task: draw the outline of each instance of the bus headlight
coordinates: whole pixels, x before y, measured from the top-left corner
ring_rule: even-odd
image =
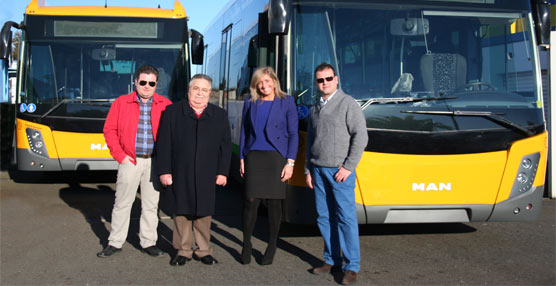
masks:
[[[519,173],[517,177],[517,181],[522,184],[524,184],[527,182],[527,178],[528,179],[526,174],[524,173]]]
[[[522,161],[522,167],[526,169],[531,169],[531,168],[533,164],[531,160],[532,159],[527,158],[523,160]]]
[[[42,133],[38,130],[27,128],[26,131],[27,138],[32,152],[36,154],[44,157],[48,157],[48,153],[42,135]]]
[[[511,192],[510,197],[512,197],[526,192],[532,189],[533,183],[534,182],[540,158],[540,153],[533,153],[522,157],[520,165],[517,173],[515,179]]]

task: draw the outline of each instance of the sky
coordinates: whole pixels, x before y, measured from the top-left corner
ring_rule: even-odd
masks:
[[[186,13],[189,18],[188,27],[199,31],[204,32],[208,25],[217,14],[230,0],[179,0],[186,11]],[[0,10],[0,25],[2,25],[7,21],[13,21],[19,23],[23,20],[23,15],[30,0],[4,0],[3,6]],[[160,7],[166,9],[173,9],[174,4],[174,0],[106,0],[109,6],[121,6],[144,7],[149,7],[156,8],[160,3]],[[104,6],[105,0],[45,0],[47,6],[62,6],[85,5]]]

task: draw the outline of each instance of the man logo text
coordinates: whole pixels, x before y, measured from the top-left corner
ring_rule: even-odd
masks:
[[[108,150],[107,144],[101,145],[103,144],[91,144],[91,150]]]
[[[433,183],[412,183],[412,191],[451,191],[451,183],[441,183],[437,184]]]

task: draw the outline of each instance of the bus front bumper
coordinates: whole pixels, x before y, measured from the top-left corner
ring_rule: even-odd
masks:
[[[18,149],[16,154],[17,158],[17,169],[23,171],[76,171],[99,170],[117,170],[118,164],[115,160],[102,158],[98,159],[94,158],[64,158],[60,159],[56,158],[48,158],[38,155],[27,149]]]
[[[544,191],[544,185],[533,187],[530,191],[495,204],[493,211],[488,221],[531,221],[539,218],[541,210]]]
[[[497,221],[529,221],[538,219],[541,211],[544,186],[538,186],[527,192],[496,204],[431,205],[365,205],[357,204],[357,219],[359,224],[419,223],[455,223]],[[317,215],[314,200],[314,192],[308,188],[288,186],[284,208],[284,221],[291,223],[306,224],[315,224]]]

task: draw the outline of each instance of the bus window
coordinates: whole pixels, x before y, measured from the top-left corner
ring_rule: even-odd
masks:
[[[37,103],[47,103],[56,101],[56,94],[55,77],[54,77],[52,57],[49,46],[41,45],[36,45],[33,50],[33,53],[30,60],[32,64],[32,68],[29,67],[27,84],[26,89],[27,101]]]
[[[327,12],[317,9],[303,14],[296,13],[295,26],[296,32],[299,36],[296,40],[294,56],[296,64],[295,74],[296,82],[295,81],[296,96],[302,96],[296,100],[306,105],[314,105],[317,94],[314,84],[314,68],[319,64],[323,62],[331,63],[337,67],[336,53],[332,38],[333,34],[333,27]]]
[[[34,64],[30,67],[26,90],[28,97],[27,102],[44,103],[56,103],[64,99],[110,99],[134,91],[135,70],[142,65],[148,64],[156,67],[159,71],[159,79],[156,92],[172,99],[180,99],[185,97],[185,84],[183,79],[176,78],[178,74],[183,74],[185,68],[182,59],[183,50],[180,45],[172,45],[155,47],[126,45],[115,45],[111,51],[113,58],[109,59],[101,59],[94,55],[102,48],[93,44],[57,43],[49,45],[36,44],[32,45],[33,51],[31,60]]]

